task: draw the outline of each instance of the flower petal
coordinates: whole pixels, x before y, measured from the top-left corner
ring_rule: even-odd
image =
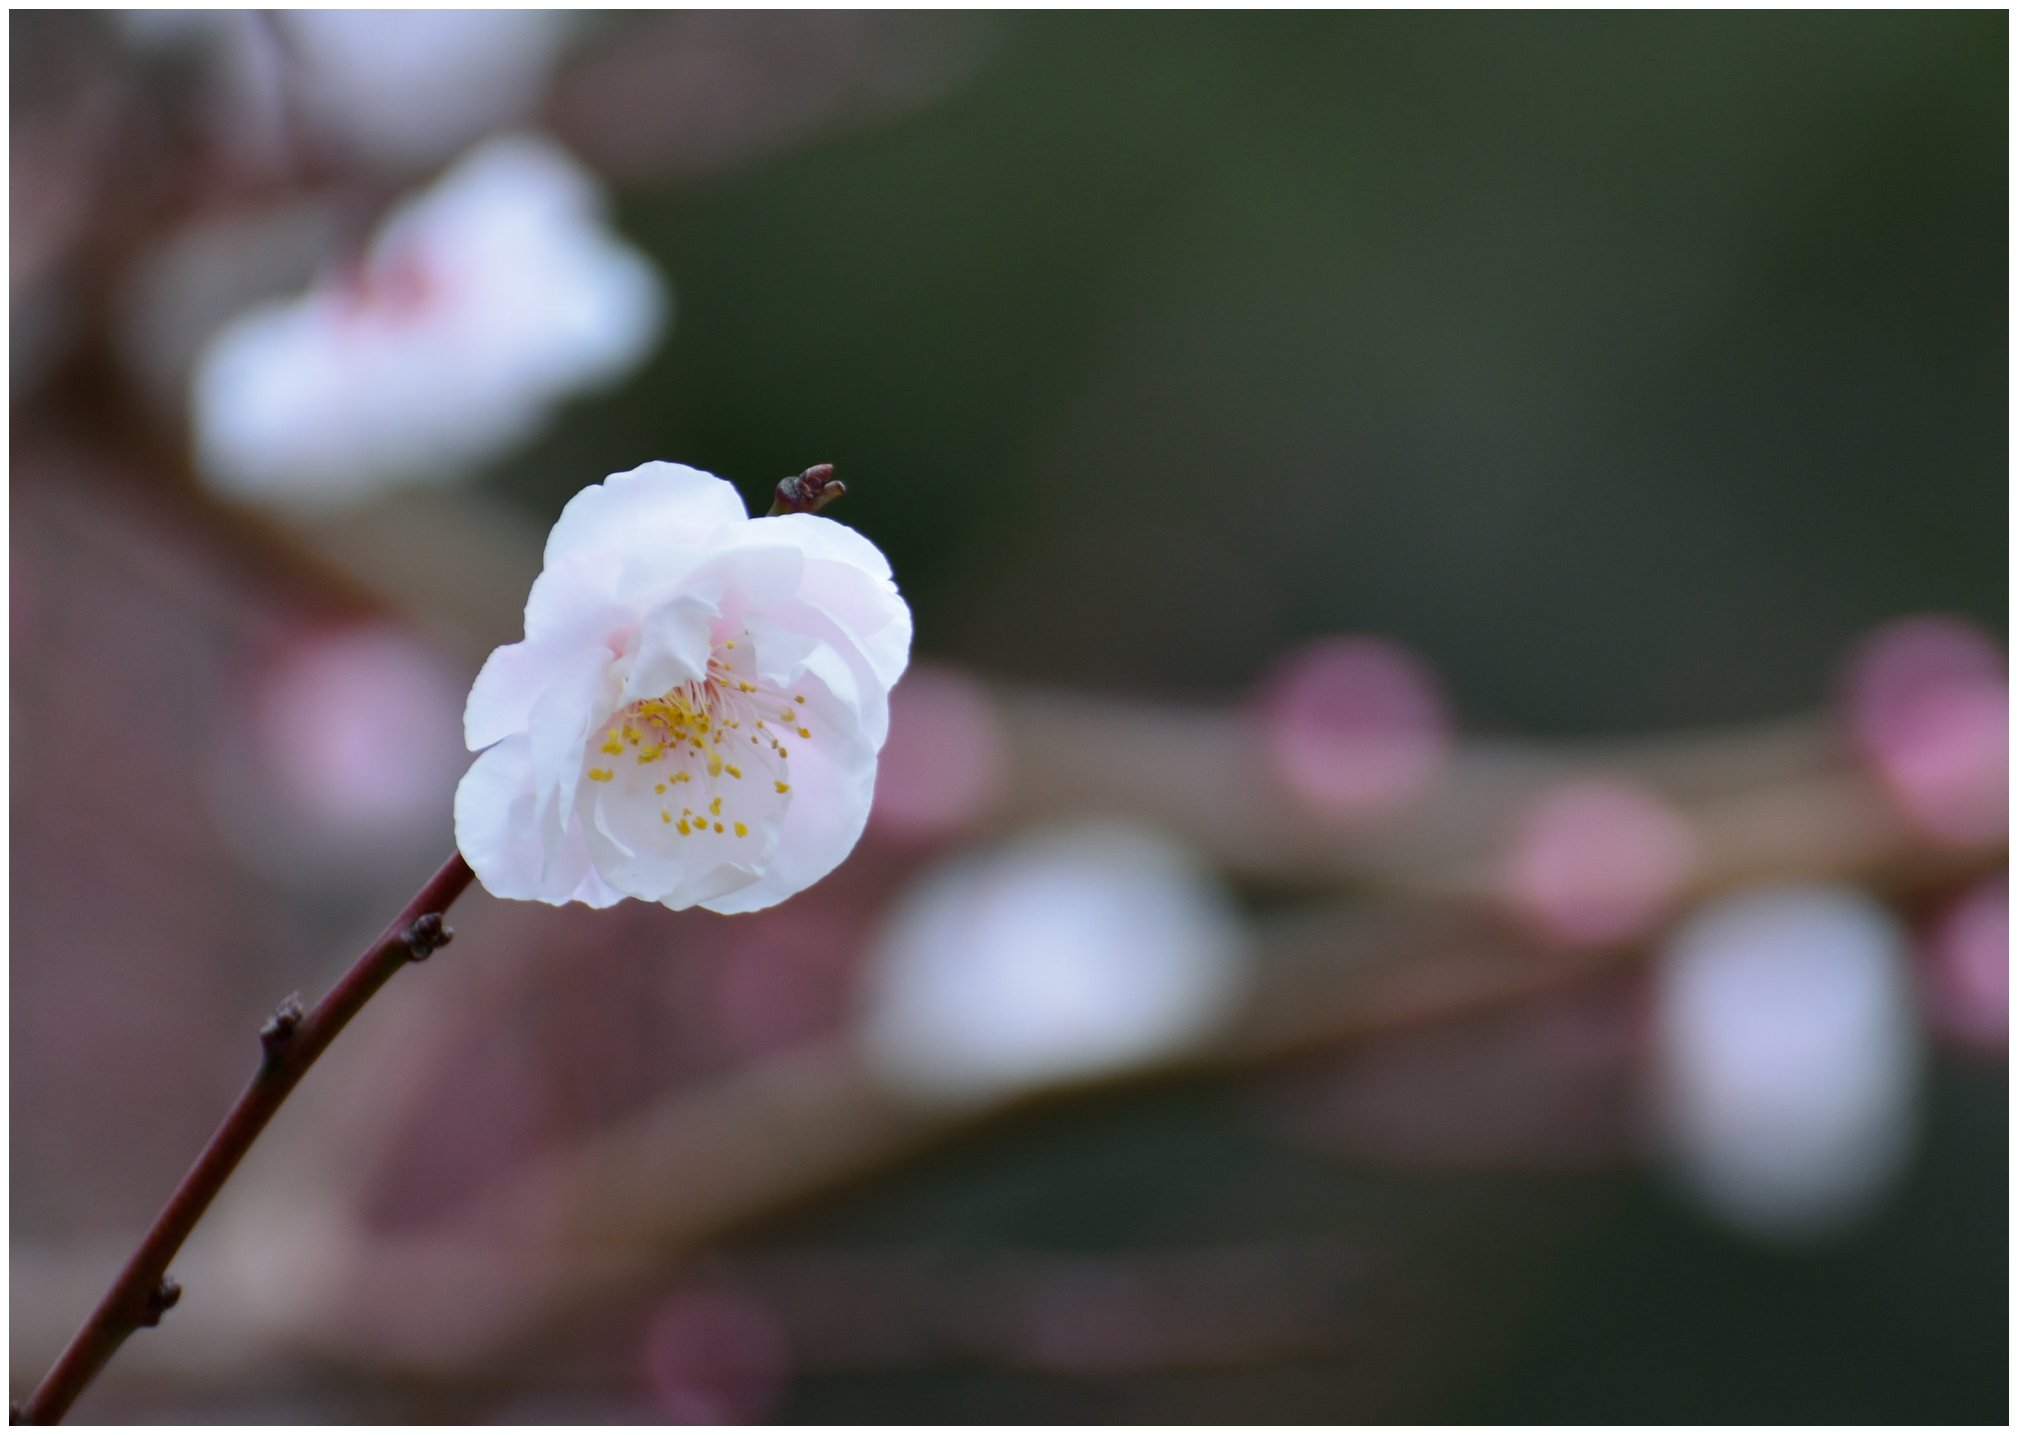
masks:
[[[803,676],[810,740],[790,740],[787,767],[791,800],[780,821],[775,849],[756,881],[698,904],[722,915],[753,911],[772,906],[826,876],[850,853],[864,828],[873,794],[877,751],[861,732],[851,708],[836,699],[815,676]]]
[[[576,900],[594,907],[609,907],[624,896],[597,873],[577,823],[551,851],[534,820],[535,796],[527,739],[521,736],[508,738],[481,754],[459,784],[453,804],[457,845],[487,891],[500,898],[541,901],[557,905]]]
[[[581,491],[566,505],[549,538],[544,555],[548,566],[571,554],[632,553],[663,547],[704,545],[720,526],[747,522],[747,510],[733,486],[718,477],[686,465],[655,461],[610,477]]]
[[[894,685],[907,666],[912,637],[911,611],[896,590],[887,559],[875,545],[845,525],[817,515],[791,514],[753,520],[738,538],[747,543],[788,541],[802,550],[807,560],[805,576],[799,588],[798,598],[826,613],[856,640],[883,687]]]

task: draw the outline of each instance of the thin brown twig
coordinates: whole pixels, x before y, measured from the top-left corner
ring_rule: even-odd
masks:
[[[166,1274],[169,1264],[284,1100],[353,1017],[407,962],[422,960],[451,938],[441,918],[475,876],[460,853],[452,855],[313,1009],[304,1014],[296,998],[287,999],[259,1033],[263,1052],[260,1066],[116,1278],[21,1410],[24,1423],[57,1424],[134,1330],[155,1324],[180,1297],[180,1287]]]

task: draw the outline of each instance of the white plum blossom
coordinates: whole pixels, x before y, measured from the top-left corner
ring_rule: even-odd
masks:
[[[881,552],[851,528],[808,512],[751,519],[731,484],[690,466],[654,461],[583,490],[566,505],[551,535],[525,610],[525,640],[496,649],[476,678],[465,710],[465,740],[481,753],[456,792],[455,820],[458,845],[486,889],[501,897],[608,907],[625,896],[730,914],[767,908],[822,878],[851,851],[865,824],[888,722],[888,692],[907,666],[913,622]]]
[[[873,949],[861,1039],[866,1063],[892,1090],[931,1107],[983,1106],[1049,1086],[1127,1071],[1192,1047],[1228,1016],[1240,996],[1247,959],[1238,919],[1226,895],[1190,855],[1154,832],[1099,822],[1032,833],[1000,851],[963,856],[935,870],[904,898]]]
[[[617,379],[645,357],[660,331],[667,305],[663,286],[650,264],[606,227],[596,181],[549,141],[528,135],[490,140],[389,215],[357,264],[327,277],[304,295],[255,307],[219,330],[199,357],[193,383],[193,422],[200,470],[212,485],[232,496],[310,503],[348,500],[397,481],[442,481],[463,475],[532,437],[566,396]]]
[[[1767,1240],[1811,1239],[1836,1234],[1867,1214],[1891,1191],[1910,1159],[1916,1123],[1921,1059],[1903,935],[1896,921],[1869,896],[1847,887],[1792,885],[1759,888],[1725,897],[1692,916],[1672,937],[1657,969],[1655,1000],[1655,1127],[1669,1166],[1686,1192],[1739,1230]]]

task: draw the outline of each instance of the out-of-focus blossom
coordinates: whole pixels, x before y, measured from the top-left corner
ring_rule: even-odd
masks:
[[[888,722],[888,692],[908,663],[912,621],[881,552],[850,528],[810,513],[751,519],[727,482],[686,466],[655,461],[582,490],[559,516],[526,606],[524,641],[496,649],[473,684],[464,719],[468,746],[484,750],[456,792],[457,842],[485,887],[496,896],[605,907],[627,896],[732,914],[771,906],[825,876],[853,848],[866,820]]]
[[[566,12],[534,9],[388,10],[295,10],[283,14],[307,109],[320,125],[366,158],[391,164],[421,166],[436,162],[492,130],[530,114],[576,18]]]
[[[2007,877],[2001,875],[1976,884],[1940,914],[1927,934],[1922,951],[1922,992],[1933,1029],[1959,1047],[1988,1056],[2001,1056],[2008,1051],[2009,1007],[2009,922]]]
[[[362,877],[439,849],[445,813],[463,758],[454,730],[462,695],[460,681],[441,656],[396,626],[365,625],[295,634],[250,674],[249,700],[238,709],[212,776],[222,824],[249,860],[278,877],[328,881],[350,872]]]
[[[972,681],[945,669],[914,671],[892,700],[892,734],[880,767],[873,820],[877,832],[924,842],[955,836],[977,824],[1000,793],[1005,776],[1003,737],[987,695]]]
[[[1925,615],[1896,622],[1868,637],[1849,660],[1845,688],[1851,738],[1908,817],[1931,836],[1962,845],[1992,840],[2006,831],[2009,751],[2008,688],[2003,651],[1987,634],[1965,620]]]
[[[1520,817],[1502,861],[1499,876],[1502,896],[1515,913],[1548,941],[1570,948],[1605,946],[1632,938],[1651,926],[1684,885],[1694,857],[1692,841],[1683,817],[1655,793],[1621,781],[1589,780],[1565,785],[1541,796]]]
[[[122,12],[126,34],[142,47],[195,46],[207,50],[212,66],[212,118],[220,141],[276,161],[288,126],[301,120],[353,158],[378,167],[413,171],[439,162],[464,146],[531,113],[575,22],[567,12],[535,10],[364,10],[288,10],[262,17],[246,11],[184,10]]]
[[[266,304],[245,313],[216,333],[199,358],[192,387],[199,466],[208,482],[229,495],[307,504],[347,500],[396,481],[439,481],[459,477],[532,437],[566,396],[615,380],[646,356],[666,310],[663,288],[649,263],[606,228],[597,184],[560,150],[539,137],[515,136],[490,141],[391,213],[356,267],[330,276],[299,299]]]
[[[934,871],[902,901],[873,950],[864,1038],[867,1059],[889,1085],[924,1104],[982,1104],[1030,1089],[1123,1071],[1182,1050],[1213,1029],[1237,996],[1242,970],[1241,932],[1227,900],[1187,855],[1155,835],[1098,825],[1032,835],[997,853],[964,856]]]
[[[1668,1160],[1684,1188],[1732,1225],[1766,1239],[1793,1239],[1833,1234],[1867,1213],[1887,1194],[1908,1161],[1916,1122],[1920,1054],[1901,933],[1888,912],[1850,888],[1790,886],[1756,890],[1724,899],[1701,912],[1676,934],[1657,971],[1655,1116]]]
[[[1432,673],[1410,653],[1387,641],[1369,637],[1346,637],[1314,643],[1287,656],[1262,683],[1256,704],[1268,763],[1285,790],[1315,814],[1332,821],[1351,822],[1377,818],[1421,795],[1440,773],[1452,746],[1452,726]]]
[[[648,1322],[643,1354],[647,1386],[664,1418],[675,1424],[720,1425],[762,1422],[772,1415],[784,1398],[791,1376],[790,1339],[776,1311],[756,1294],[731,1286],[692,1286],[665,1301]]]

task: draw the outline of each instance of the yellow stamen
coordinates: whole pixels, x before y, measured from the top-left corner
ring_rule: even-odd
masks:
[[[602,769],[590,769],[587,774],[589,780],[600,782],[608,782],[613,780],[613,772]]]

